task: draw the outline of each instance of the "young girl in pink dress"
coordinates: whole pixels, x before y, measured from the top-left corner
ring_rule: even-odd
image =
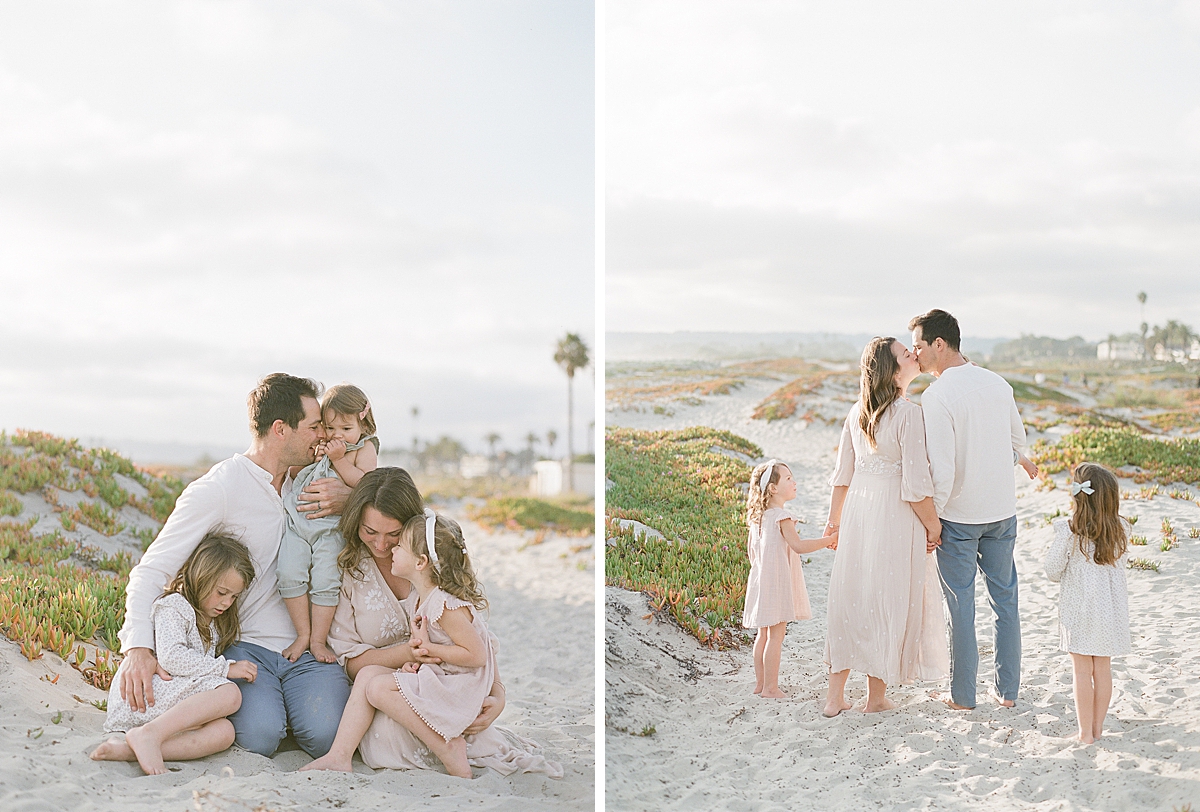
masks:
[[[836,548],[837,534],[814,539],[801,539],[796,530],[796,518],[787,512],[783,505],[796,496],[797,486],[788,465],[772,460],[753,469],[747,500],[747,522],[749,526],[748,553],[751,564],[743,613],[743,626],[758,629],[754,650],[755,693],[767,698],[788,698],[777,684],[783,639],[788,621],[812,618],[802,571],[801,555],[825,548]]]
[[[409,519],[392,554],[392,573],[411,581],[418,598],[412,614],[412,645],[423,648],[442,661],[439,665],[409,663],[399,670],[369,664],[359,671],[329,754],[301,768],[351,771],[351,758],[379,709],[409,730],[439,758],[450,775],[472,778],[463,732],[475,721],[495,680],[490,636],[479,612],[488,606],[470,564],[459,524],[426,508],[424,514]]]

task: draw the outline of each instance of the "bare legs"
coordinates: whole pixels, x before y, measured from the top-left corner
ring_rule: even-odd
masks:
[[[755,642],[754,655],[754,662],[756,681],[755,693],[765,698],[789,698],[778,686],[778,676],[781,658],[783,640],[786,633],[786,621],[769,627],[761,627]]]
[[[295,641],[282,651],[282,656],[295,663],[303,653],[308,649],[312,631],[312,625],[310,621],[309,597],[305,594],[294,598],[284,598],[285,605],[297,634]]]
[[[843,711],[851,709],[852,705],[844,699],[844,689],[850,673],[849,668],[842,671],[830,674],[826,705],[822,712],[824,716],[832,718],[838,715]],[[895,705],[886,696],[886,683],[879,678],[868,676],[868,697],[863,712],[872,713],[893,709]]]
[[[466,743],[462,735],[447,741],[419,717],[401,694],[395,680],[393,670],[382,666],[365,666],[357,675],[332,747],[327,755],[308,764],[301,770],[330,769],[350,772],[352,755],[370,726],[376,709],[380,710],[414,734],[440,759],[450,775],[465,778],[472,778],[466,751]]]
[[[310,646],[310,651],[319,662],[332,663],[337,661],[336,656],[327,645],[327,639],[336,610],[336,605],[330,606],[319,605],[314,603],[311,607],[312,622]]]
[[[227,749],[234,742],[234,727],[226,717],[237,711],[241,703],[240,689],[233,683],[185,699],[153,720],[126,733],[125,741],[113,738],[100,745],[91,755],[93,760],[137,761],[146,774],[161,774],[166,772],[164,760],[176,761],[196,759]]]
[[[886,697],[886,685],[881,679],[868,676],[868,697],[867,702],[864,708],[864,712],[869,713],[873,713],[892,709],[896,706]]]
[[[1085,744],[1089,744],[1102,737],[1104,721],[1112,693],[1111,670],[1111,658],[1071,653],[1073,669],[1073,687],[1079,728],[1078,739]]]

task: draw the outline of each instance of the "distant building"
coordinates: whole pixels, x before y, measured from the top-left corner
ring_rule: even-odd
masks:
[[[1173,361],[1179,363],[1186,363],[1190,360],[1200,360],[1200,339],[1194,338],[1187,349],[1181,348],[1168,348],[1161,342],[1155,344],[1154,351],[1154,359],[1160,361]]]
[[[1097,345],[1097,359],[1102,360],[1141,360],[1144,355],[1144,349],[1140,342],[1134,341],[1123,341],[1101,342]]]
[[[537,496],[554,496],[566,491],[567,487],[565,466],[566,460],[541,460],[534,464],[535,473],[530,479],[530,491]],[[581,494],[595,495],[595,464],[576,462],[573,467],[574,491]]]
[[[462,477],[469,479],[487,476],[491,471],[491,462],[490,458],[484,455],[464,455],[459,462],[459,472]]]

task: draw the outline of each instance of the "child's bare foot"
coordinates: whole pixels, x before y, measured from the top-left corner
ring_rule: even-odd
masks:
[[[757,682],[752,694],[759,695],[763,692],[763,686],[761,683],[758,683]]]
[[[335,663],[337,659],[336,655],[332,652],[324,642],[312,641],[309,648],[313,655],[319,662],[328,663]]]
[[[1080,732],[1076,738],[1083,744],[1090,744],[1094,743],[1095,739],[1090,733],[1086,733]]]
[[[124,740],[114,737],[102,743],[90,754],[90,758],[94,760],[129,761],[133,761],[137,759],[134,752]]]
[[[468,760],[465,739],[460,736],[446,743],[444,747],[439,748],[436,753],[449,774],[457,777],[471,779],[473,777]]]
[[[135,755],[139,764],[145,773],[149,775],[163,774],[167,772],[163,760],[161,750],[161,743],[151,731],[146,730],[146,726],[138,726],[126,732],[126,742]]]
[[[781,699],[790,698],[789,694],[776,687],[772,688],[766,688],[761,692],[760,696],[764,698]]]
[[[852,709],[852,704],[847,702],[844,698],[836,702],[828,702],[821,713],[828,718],[832,718],[844,711]]]
[[[282,656],[295,663],[309,647],[309,637],[297,637],[295,641],[282,651]]]
[[[352,772],[351,759],[342,757],[330,752],[324,756],[313,761],[299,768],[299,771],[322,770],[329,770],[345,772]]]
[[[877,701],[869,701],[864,705],[863,713],[875,713],[893,709],[897,706],[885,696]]]

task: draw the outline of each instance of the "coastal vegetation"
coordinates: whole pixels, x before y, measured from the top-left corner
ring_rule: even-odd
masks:
[[[595,521],[594,512],[577,509],[573,506],[534,498],[509,496],[488,499],[481,507],[468,506],[467,512],[471,519],[486,526],[501,527],[513,530],[549,530],[565,535],[587,536],[593,532]]]

